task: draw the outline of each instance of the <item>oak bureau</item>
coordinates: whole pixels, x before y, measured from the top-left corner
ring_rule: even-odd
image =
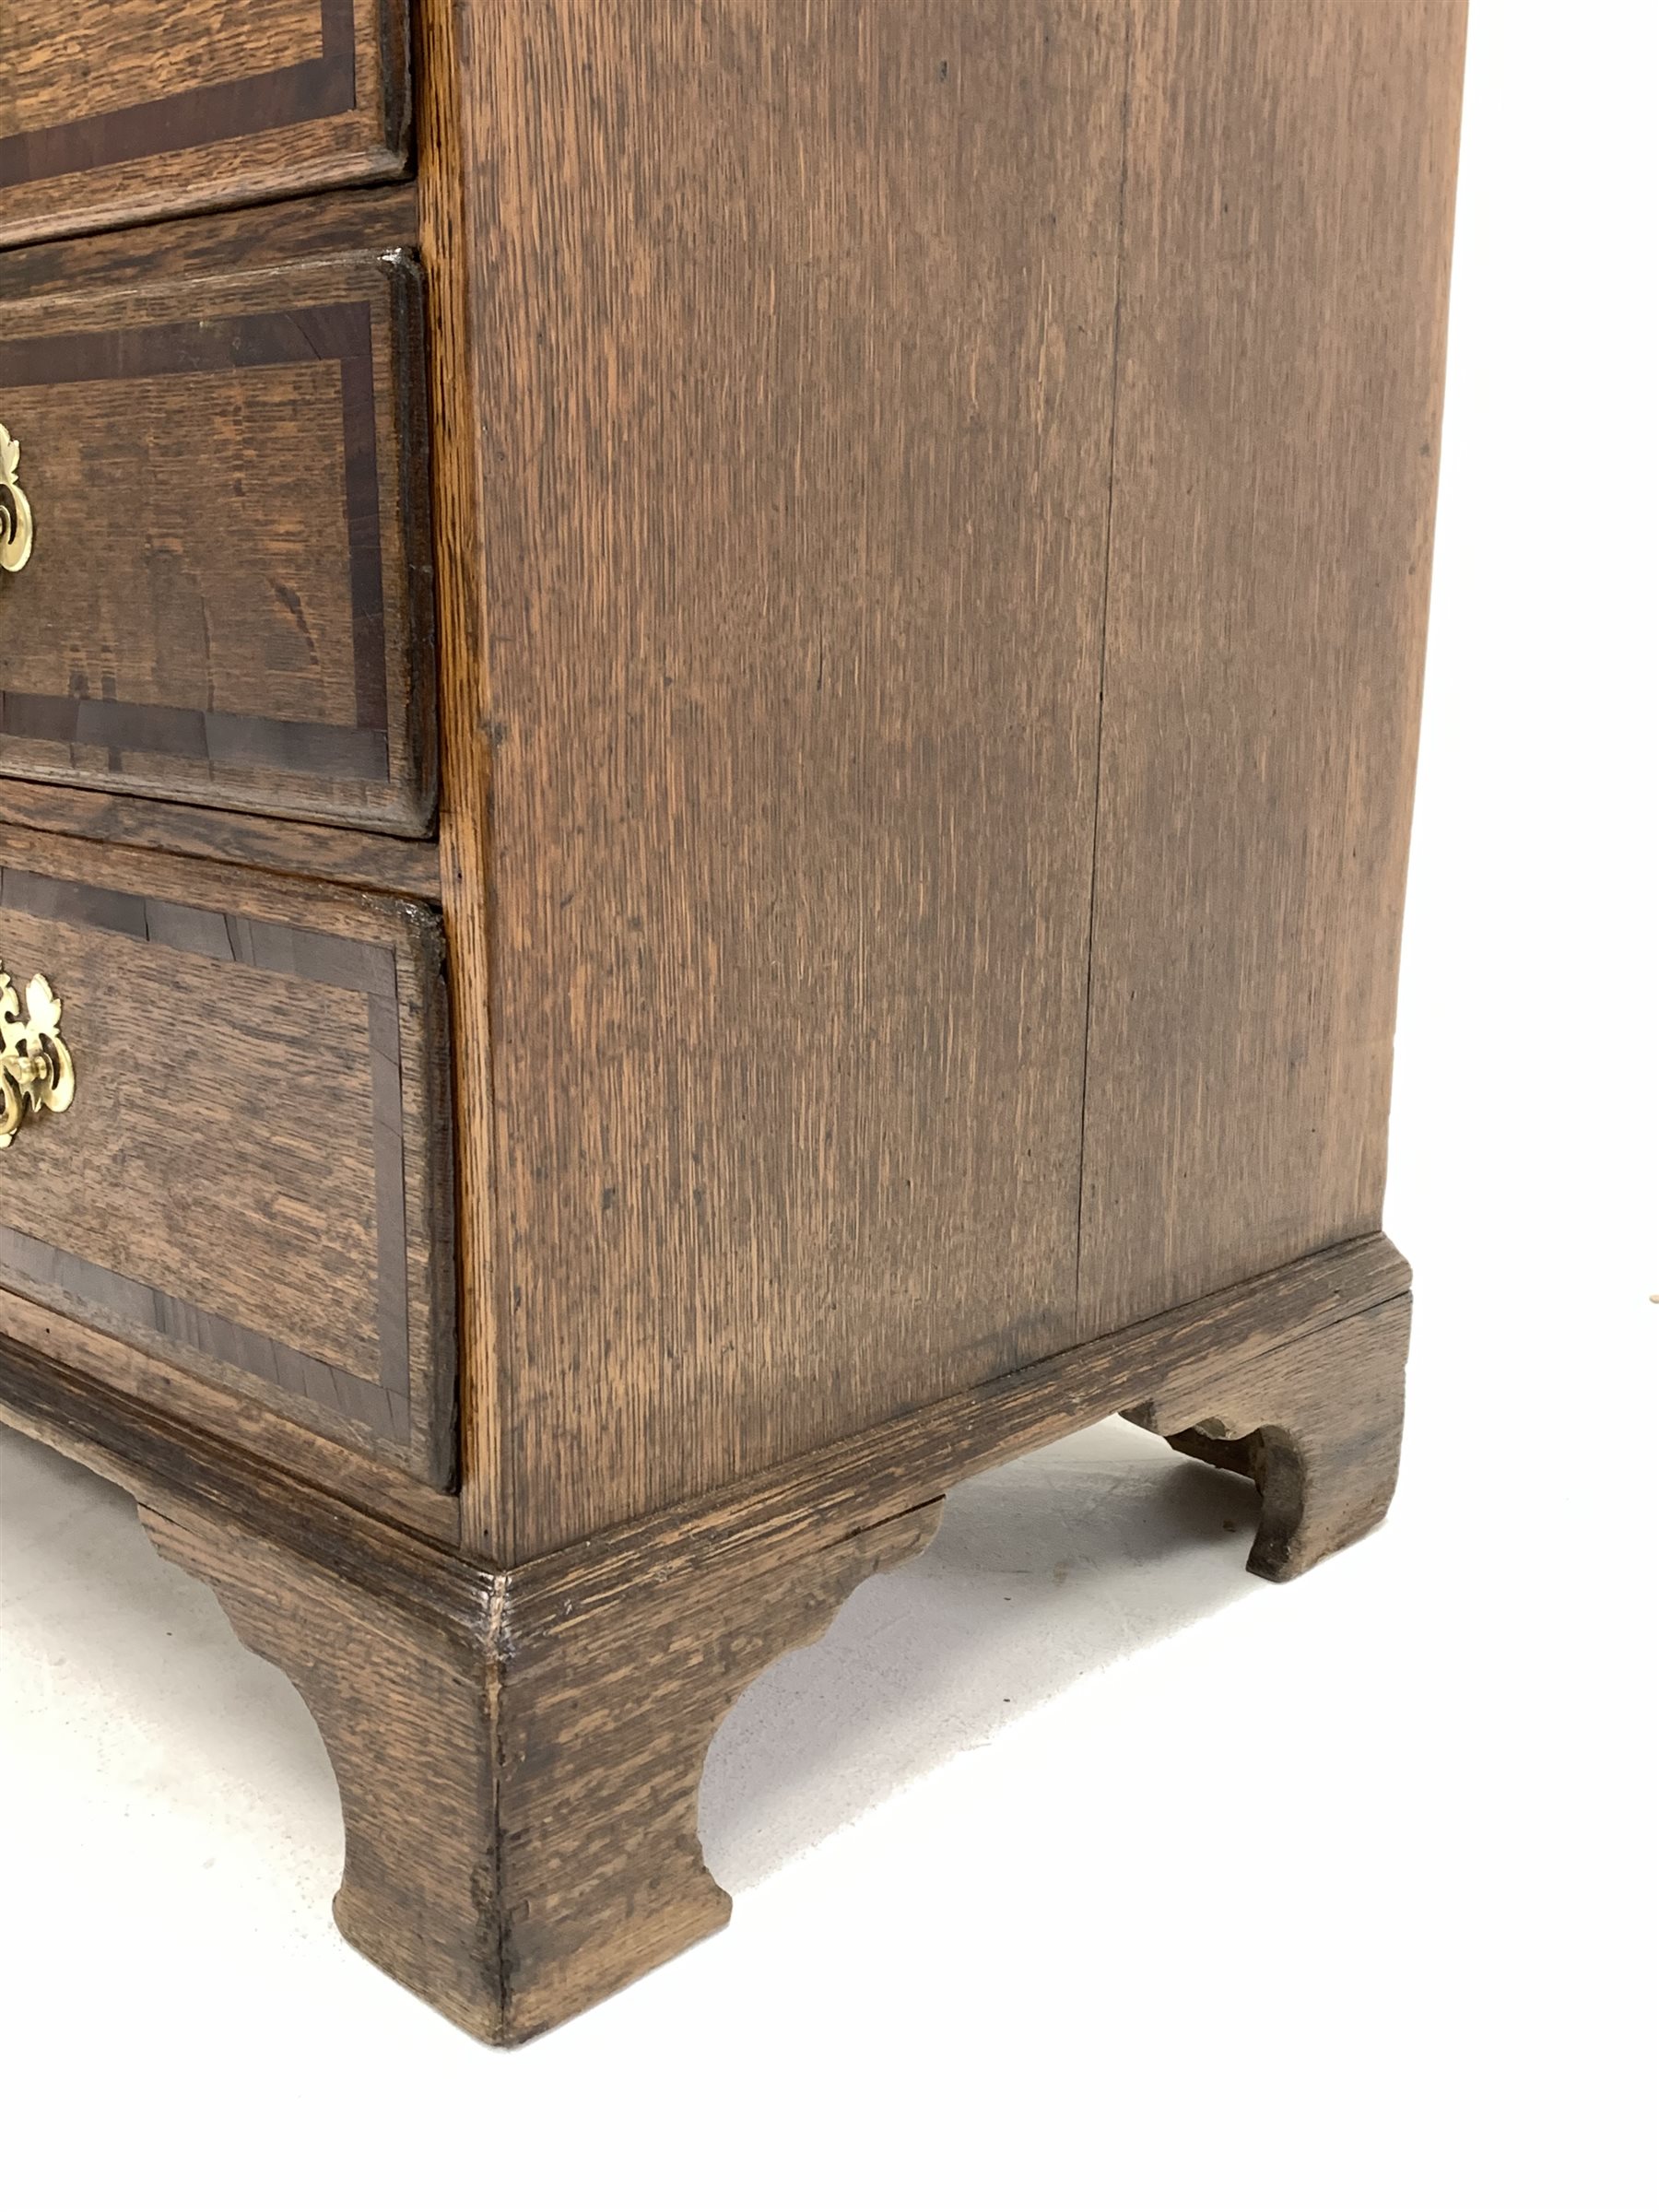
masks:
[[[724,1920],[696,1832],[700,1766],[723,1713],[773,1657],[819,1632],[858,1582],[924,1544],[949,1484],[1061,1432],[1121,1411],[1260,1486],[1256,1571],[1290,1577],[1381,1519],[1398,1461],[1408,1272],[1380,1230],[1396,964],[1426,620],[1463,29],[1456,0],[16,0],[11,1],[0,121],[0,1384],[6,1418],[129,1487],[159,1548],[217,1589],[241,1634],[300,1686],[335,1761],[349,1838],[337,1920],[368,1956],[480,2037],[518,2041],[602,1996]]]

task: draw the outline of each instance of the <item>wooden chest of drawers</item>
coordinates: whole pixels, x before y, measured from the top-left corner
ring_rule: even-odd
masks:
[[[731,1700],[869,1574],[924,1543],[947,1486],[1046,1437],[1122,1411],[1259,1486],[1258,1572],[1290,1576],[1381,1519],[1397,1468],[1408,1276],[1380,1230],[1395,969],[1427,603],[1463,20],[1456,0],[744,0],[429,3],[411,36],[398,0],[29,0],[0,114],[0,1394],[6,1416],[130,1487],[159,1545],[217,1587],[244,1638],[293,1675],[330,1744],[347,1818],[340,1925],[371,1957],[480,2036],[515,2041],[568,2016],[723,1921],[696,1838],[700,1761]]]

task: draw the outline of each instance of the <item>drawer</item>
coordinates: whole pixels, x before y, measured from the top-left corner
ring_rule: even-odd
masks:
[[[33,524],[27,565],[0,576],[0,773],[420,834],[430,823],[434,771],[430,536],[419,268],[410,254],[358,253],[254,274],[11,302],[0,325],[0,409]]]
[[[390,1475],[441,1488],[452,1480],[454,1344],[446,1027],[438,923],[429,909],[266,878],[250,872],[0,830],[0,962],[19,1001],[38,973],[59,1003],[58,1031],[73,1064],[73,1099],[63,1112],[28,1106],[0,1154],[0,1332],[168,1414],[356,1492]]]
[[[0,78],[0,242],[91,229],[397,173],[407,164],[409,134],[407,0],[7,0],[5,73]]]

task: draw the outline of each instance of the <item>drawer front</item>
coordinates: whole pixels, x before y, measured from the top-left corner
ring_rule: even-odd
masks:
[[[429,910],[265,878],[246,872],[0,831],[0,962],[18,1000],[40,974],[59,1004],[57,1029],[73,1065],[73,1098],[65,1112],[21,1107],[19,1123],[0,1152],[0,1330],[154,1406],[230,1435],[313,1479],[385,1470],[441,1489],[451,1483],[454,1397],[446,1032],[438,922]]]
[[[247,276],[12,304],[0,326],[0,410],[32,524],[27,564],[0,577],[0,773],[418,833],[429,824],[433,785],[432,611],[419,270],[410,256],[359,253]]]
[[[399,172],[407,165],[409,131],[407,0],[8,0],[0,98],[0,242],[93,229]]]

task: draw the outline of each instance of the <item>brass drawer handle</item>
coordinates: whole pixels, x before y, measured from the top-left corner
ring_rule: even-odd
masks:
[[[34,528],[31,506],[17,478],[21,455],[19,444],[0,423],[0,571],[15,574],[28,564],[33,547]]]
[[[75,1096],[75,1072],[70,1053],[58,1032],[62,1006],[44,976],[37,973],[28,984],[22,1010],[9,975],[0,970],[0,1148],[9,1147],[27,1113],[65,1112]]]

